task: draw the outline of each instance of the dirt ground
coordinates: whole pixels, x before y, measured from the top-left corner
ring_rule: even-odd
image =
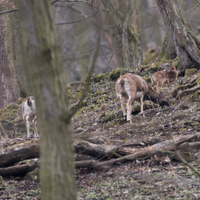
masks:
[[[72,120],[75,137],[78,135],[90,134],[95,144],[112,144],[112,141],[119,142],[126,142],[136,139],[139,141],[149,137],[157,136],[163,141],[171,138],[177,136],[192,134],[200,131],[200,103],[198,99],[195,99],[191,96],[182,100],[175,100],[164,86],[163,91],[170,102],[170,107],[165,107],[161,108],[150,102],[146,102],[148,107],[144,111],[145,117],[135,113],[132,118],[133,124],[124,121],[120,104],[116,97],[114,90],[115,80],[111,81],[107,77],[96,83],[92,83],[91,89],[85,102],[85,106],[78,111]],[[142,158],[114,166],[107,171],[97,172],[93,170],[83,169],[76,169],[77,199],[82,200],[88,199],[93,200],[111,200],[158,199],[200,199],[200,184],[198,175],[194,173],[191,169],[175,159],[170,159],[167,155],[158,157],[154,156],[146,159]],[[35,180],[28,180],[23,177],[7,177],[0,181],[0,200],[3,199],[40,199],[40,189],[39,182]],[[79,83],[75,83],[70,86],[69,95],[71,99],[70,103],[73,104],[79,96],[83,86]],[[200,167],[200,153],[198,149],[189,149],[194,160],[190,162],[198,171]],[[179,85],[184,80],[188,82],[187,78],[179,77],[178,81],[173,84],[173,89]],[[105,158],[94,157],[92,158],[100,161]],[[141,144],[133,148],[141,148]],[[134,101],[134,106],[139,104]],[[78,160],[78,154],[75,159]]]

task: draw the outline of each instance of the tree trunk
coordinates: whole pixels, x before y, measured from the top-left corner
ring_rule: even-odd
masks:
[[[195,68],[199,69],[200,63],[200,55],[199,51],[200,47],[200,43],[195,37],[193,32],[184,18],[181,14],[181,9],[179,4],[177,0],[156,0],[158,6],[168,31],[169,37],[172,38],[173,43],[175,47],[176,51],[180,64],[179,69],[183,71],[187,69],[188,68]]]
[[[128,52],[130,67],[133,69],[139,67],[142,63],[142,59],[143,55],[142,52],[142,48],[139,36],[138,22],[137,15],[138,15],[137,10],[136,2],[135,0],[133,5],[133,3],[130,3],[130,10],[127,16],[127,39],[128,43],[126,45],[129,47]]]
[[[105,14],[107,23],[113,28],[108,29],[108,32],[111,36],[113,45],[115,49],[116,54],[119,67],[123,67],[132,69],[137,67],[141,65],[142,61],[142,51],[141,44],[138,32],[136,6],[135,1],[122,1],[118,0],[114,2],[102,0],[103,4],[107,11]]]
[[[157,61],[160,62],[166,62],[168,60],[175,59],[177,56],[175,47],[173,42],[171,38],[170,38],[168,33],[166,31],[166,33],[162,46],[162,48],[158,57]]]
[[[0,108],[12,102],[14,102],[19,98],[20,94],[19,86],[18,83],[17,78],[14,61],[13,35],[12,26],[11,28],[12,23],[11,23],[9,15],[8,14],[4,16],[0,15],[0,73],[1,79],[0,84],[1,82],[0,95]]]
[[[68,121],[68,103],[66,91],[66,80],[63,72],[61,55],[51,10],[50,2],[45,0],[35,1],[18,0],[18,7],[22,16],[23,35],[25,47],[25,52],[27,71],[28,77],[30,81],[32,90],[36,100],[38,120],[40,135],[40,174],[42,197],[43,200],[71,200],[76,199],[74,174],[73,139],[73,133],[70,118]]]

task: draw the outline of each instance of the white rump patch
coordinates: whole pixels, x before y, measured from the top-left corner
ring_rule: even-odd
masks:
[[[135,95],[135,99],[136,99],[140,98],[143,94],[143,92],[137,91]]]

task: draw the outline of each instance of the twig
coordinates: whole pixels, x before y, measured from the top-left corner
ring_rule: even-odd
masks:
[[[179,151],[176,151],[177,156],[178,156],[182,163],[186,165],[187,166],[199,176],[200,176],[200,172],[193,166],[186,161],[181,155]]]
[[[189,12],[193,10],[200,5],[200,3],[196,0],[198,4],[197,4],[186,12],[184,13],[179,17],[178,18],[182,17]]]
[[[168,115],[170,116],[179,106],[183,104],[184,103],[182,103],[178,104],[178,106]]]
[[[0,11],[0,15],[4,15],[3,14],[14,12],[19,10],[16,8],[17,9],[8,10],[1,12]]]
[[[85,18],[77,20],[70,22],[57,23],[54,25],[60,25],[71,24],[83,21],[88,19],[92,17],[97,14],[98,10],[96,12],[89,16]]]
[[[106,70],[103,72],[106,73],[110,65],[110,63],[112,59],[113,55],[114,57],[114,52],[113,52],[109,60],[108,59],[108,64]]]

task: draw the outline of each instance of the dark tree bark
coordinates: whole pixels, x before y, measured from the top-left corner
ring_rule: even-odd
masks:
[[[13,35],[10,18],[11,17],[7,16],[0,15],[0,77],[1,75],[0,83],[1,87],[0,88],[0,108],[12,102],[14,102],[19,98],[20,94],[20,92],[18,83],[17,78],[14,61],[13,37]]]
[[[172,40],[175,47],[178,58],[180,63],[179,68],[179,69],[183,71],[187,69],[188,68],[195,68],[199,69],[200,67],[200,43],[196,38],[191,28],[185,20],[183,16],[181,15],[181,11],[180,6],[177,0],[156,0],[157,4],[159,8],[167,29],[169,36]]]
[[[62,64],[61,54],[51,10],[50,1],[43,0],[37,1],[18,0],[17,3],[21,14],[23,30],[23,35],[25,47],[25,51],[27,74],[30,81],[32,90],[36,100],[40,140],[40,174],[42,197],[43,200],[71,200],[76,199],[74,173],[73,138],[72,128],[70,119],[68,116],[68,103],[66,91],[66,81]]]

